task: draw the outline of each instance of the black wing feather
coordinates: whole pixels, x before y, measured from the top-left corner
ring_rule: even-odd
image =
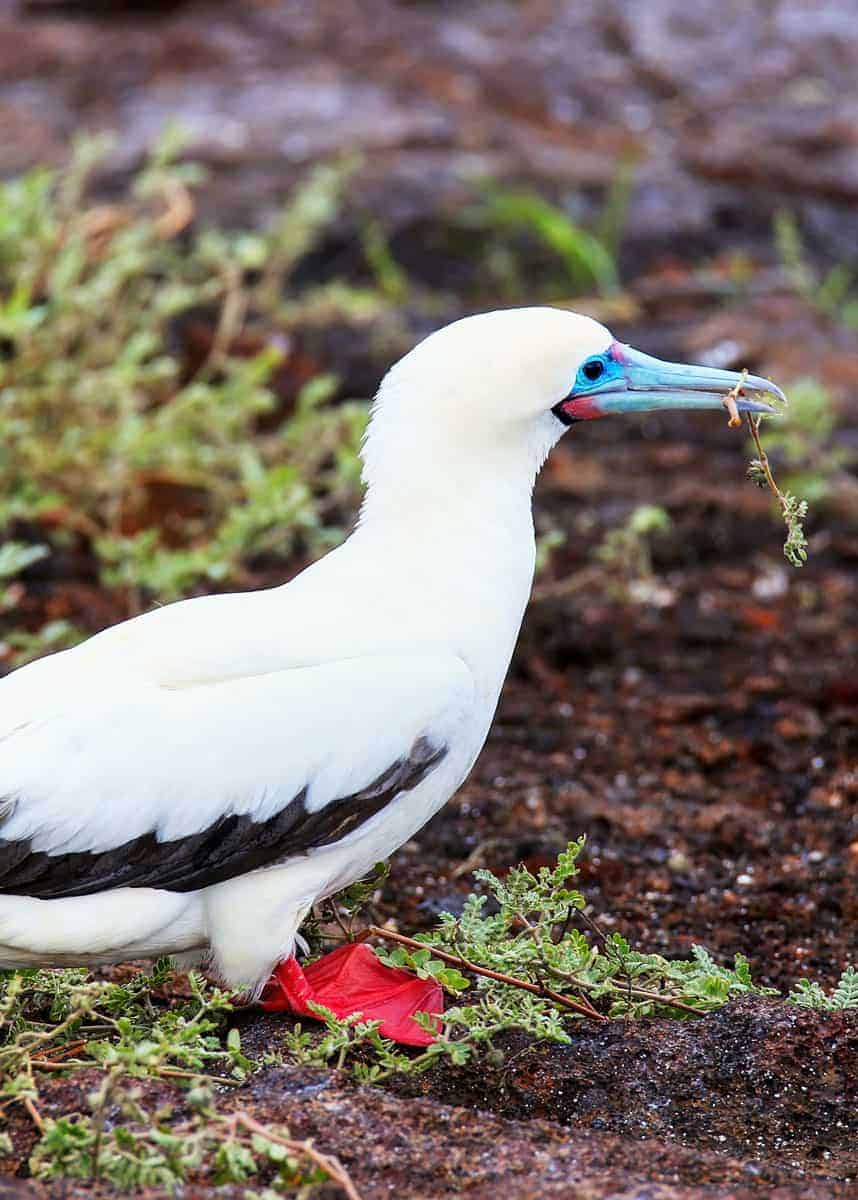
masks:
[[[32,850],[30,840],[0,840],[0,894],[24,895],[45,900],[87,895],[119,887],[149,887],[181,892],[197,890],[340,840],[388,805],[398,794],[416,787],[447,753],[446,746],[437,747],[423,736],[416,741],[407,756],[398,760],[364,789],[333,801],[317,812],[307,811],[305,788],[281,810],[263,822],[246,815],[226,814],[201,832],[171,841],[159,841],[152,831],[106,851],[51,854]]]

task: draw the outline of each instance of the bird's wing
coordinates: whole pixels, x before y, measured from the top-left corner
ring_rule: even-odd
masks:
[[[474,704],[474,681],[468,668],[454,654],[422,653],[407,655],[376,654],[197,686],[159,687],[119,673],[95,672],[51,693],[51,672],[43,672],[39,715],[22,706],[19,720],[5,707],[0,736],[0,891],[46,898],[85,894],[120,886],[160,887],[182,891],[203,887],[343,838],[429,774],[446,754]],[[0,703],[13,680],[0,682]]]

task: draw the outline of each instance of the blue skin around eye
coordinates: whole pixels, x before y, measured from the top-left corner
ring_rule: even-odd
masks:
[[[621,366],[608,356],[598,356],[587,360],[580,366],[576,375],[573,394],[586,393],[596,388],[604,387],[605,383],[615,379],[619,379],[622,373]],[[585,367],[598,360],[602,365],[604,369],[597,379],[591,380],[585,375]]]

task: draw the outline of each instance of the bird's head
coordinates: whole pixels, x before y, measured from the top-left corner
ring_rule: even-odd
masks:
[[[375,450],[391,440],[429,457],[442,448],[457,449],[472,459],[475,453],[490,459],[494,451],[523,454],[537,470],[549,450],[572,424],[617,414],[677,410],[720,409],[727,393],[741,382],[741,394],[736,403],[739,411],[775,412],[763,397],[784,400],[781,390],[765,379],[707,367],[665,362],[617,342],[607,328],[589,317],[556,308],[533,307],[495,311],[464,318],[431,334],[390,369],[379,391],[367,444],[368,466]]]

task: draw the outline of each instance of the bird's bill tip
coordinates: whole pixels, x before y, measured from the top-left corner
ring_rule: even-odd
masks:
[[[780,388],[770,380],[745,373],[687,364],[663,361],[615,342],[610,351],[614,368],[603,381],[581,393],[573,393],[564,404],[564,415],[571,420],[583,420],[618,414],[683,410],[690,411],[723,409],[728,396],[732,397],[739,412],[774,415],[780,413],[777,404],[786,405],[787,398]]]

